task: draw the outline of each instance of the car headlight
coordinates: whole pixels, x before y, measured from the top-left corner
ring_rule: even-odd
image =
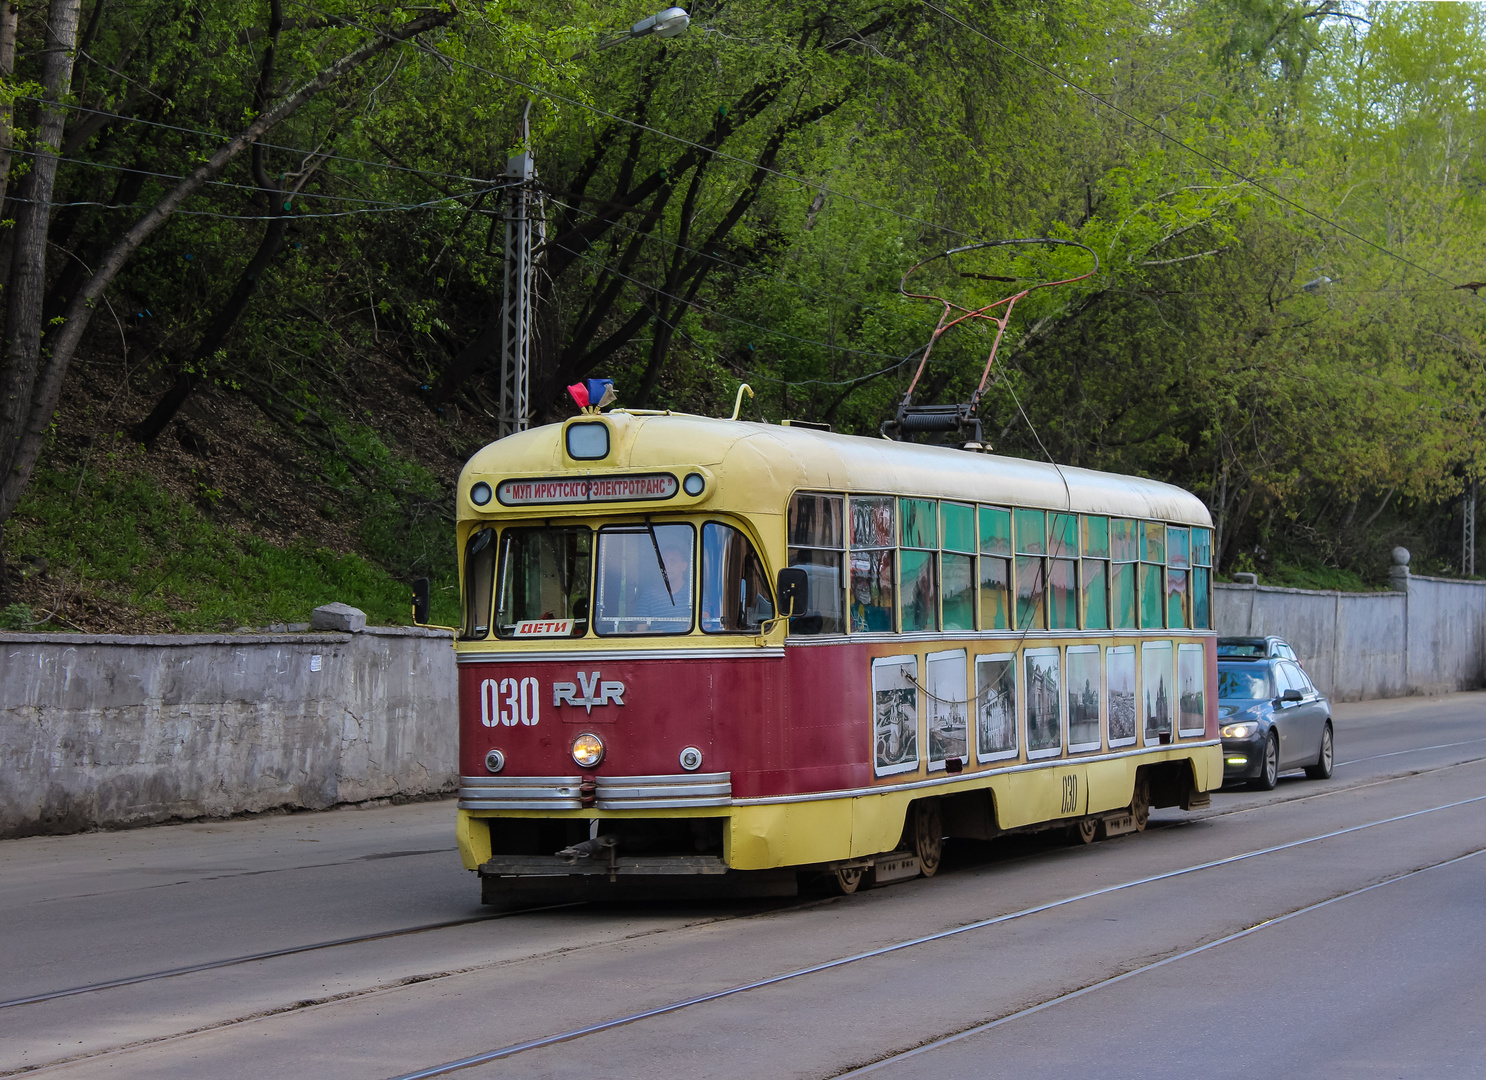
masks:
[[[1243,739],[1252,736],[1257,730],[1258,724],[1251,722],[1223,726],[1221,730],[1222,737],[1227,738]]]
[[[571,752],[572,758],[581,768],[592,768],[602,761],[605,750],[603,742],[597,735],[590,733],[585,733],[578,736],[574,741]]]

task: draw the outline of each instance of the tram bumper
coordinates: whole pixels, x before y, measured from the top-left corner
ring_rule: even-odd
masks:
[[[498,903],[507,900],[554,899],[626,899],[657,895],[669,897],[764,897],[797,895],[798,885],[794,870],[764,871],[740,871],[729,868],[721,857],[710,855],[666,855],[624,856],[610,846],[607,851],[577,856],[493,856],[478,867],[484,904]]]

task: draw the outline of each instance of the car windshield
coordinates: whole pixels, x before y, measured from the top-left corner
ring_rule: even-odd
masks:
[[[1259,665],[1220,665],[1218,675],[1219,700],[1266,700],[1275,697],[1268,667]]]

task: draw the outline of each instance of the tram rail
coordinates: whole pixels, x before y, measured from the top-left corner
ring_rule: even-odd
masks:
[[[1043,1001],[1039,1003],[837,1074],[829,1080],[843,1080],[868,1074],[897,1063],[932,1052],[968,1038],[1113,986],[1138,976],[1229,944],[1340,902],[1440,869],[1459,864],[1486,852],[1485,847],[1395,875],[1381,881],[1348,891],[1262,921],[1239,931]]]
[[[585,906],[589,900],[526,907],[393,929],[250,953],[8,999],[0,1001],[0,1010],[45,1002],[274,959],[535,914]],[[1153,831],[1269,808],[1279,804],[1336,796],[1365,788],[1444,771],[1486,760],[1485,755],[1430,768],[1307,793],[1290,798],[1271,798],[1249,806],[1201,812],[1179,821],[1151,821]],[[1451,748],[1486,742],[1485,738],[1415,748],[1338,763],[1336,767],[1411,753]],[[771,913],[798,909],[821,902],[813,896],[798,903],[786,903],[769,909]],[[727,918],[752,918],[758,913],[750,912]]]
[[[535,1039],[527,1040],[415,1071],[399,1074],[389,1080],[428,1080],[477,1066],[510,1058],[523,1053],[568,1042],[720,1000],[973,932],[1066,907],[1080,902],[1284,852],[1315,843],[1486,801],[1485,794],[1367,822],[1127,881],[945,929],[775,975]],[[1149,966],[1156,966],[1237,938],[1262,927],[1422,871],[1417,870],[1343,894],[1287,914]],[[1045,1003],[1067,999],[1069,994]],[[1458,857],[1436,865],[1459,861]]]

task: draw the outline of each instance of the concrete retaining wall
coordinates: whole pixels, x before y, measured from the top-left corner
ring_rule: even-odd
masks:
[[[1218,584],[1215,591],[1215,621],[1219,634],[1238,636],[1276,634],[1290,641],[1315,684],[1335,700],[1347,701],[1418,694],[1445,693],[1486,686],[1486,583],[1415,576],[1395,568],[1393,592],[1343,593],[1243,585]]]
[[[397,795],[416,796],[452,790],[457,784],[455,666],[448,633],[414,628],[341,633],[126,637],[52,634],[0,634],[0,837],[146,823],[281,808],[318,808]]]
[[[368,629],[355,633],[138,637],[0,633],[0,837],[223,815],[280,808],[320,808],[393,796],[417,796],[453,790],[458,781],[454,654],[446,632],[416,629]],[[1486,583],[1415,577],[1396,567],[1394,591],[1367,595],[1220,584],[1216,591],[1216,625],[1222,635],[1279,634],[1292,642],[1315,682],[1338,701],[1450,691],[1486,686]]]

